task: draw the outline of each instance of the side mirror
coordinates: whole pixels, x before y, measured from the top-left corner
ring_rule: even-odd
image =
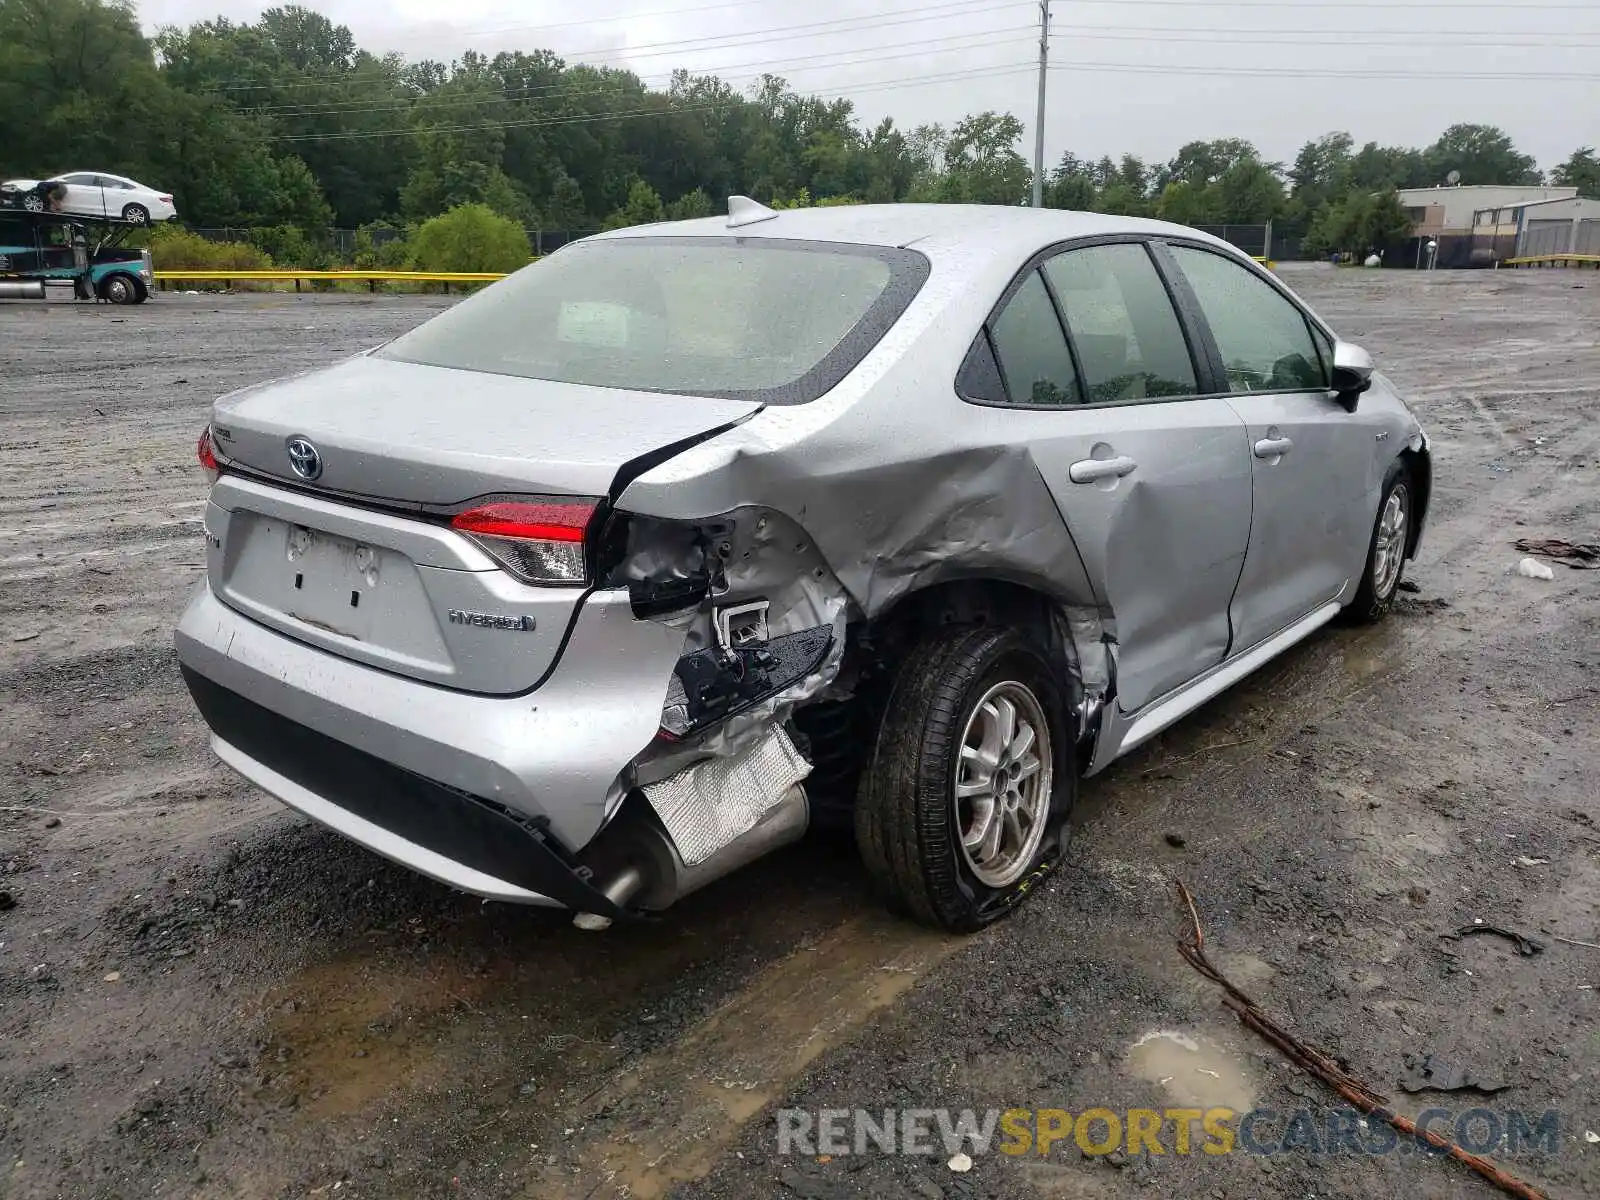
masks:
[[[1349,412],[1356,411],[1360,394],[1370,388],[1374,365],[1370,354],[1358,345],[1340,340],[1334,347],[1332,374],[1332,388],[1339,403]]]

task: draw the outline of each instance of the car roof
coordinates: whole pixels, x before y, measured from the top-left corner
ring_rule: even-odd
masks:
[[[1067,210],[1013,206],[945,204],[855,204],[779,211],[775,217],[730,228],[726,217],[655,223],[604,233],[590,240],[660,236],[739,237],[827,241],[890,247],[913,247],[937,256],[941,251],[989,252],[1002,257],[1025,257],[1046,246],[1066,240],[1107,235],[1180,236],[1226,245],[1221,240],[1184,226],[1147,219]]]

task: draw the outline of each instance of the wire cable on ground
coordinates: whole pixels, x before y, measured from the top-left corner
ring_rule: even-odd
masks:
[[[1402,1133],[1448,1154],[1519,1200],[1547,1200],[1543,1193],[1503,1170],[1491,1160],[1468,1151],[1431,1130],[1419,1128],[1414,1122],[1388,1108],[1388,1100],[1341,1067],[1332,1057],[1304,1043],[1282,1027],[1233,983],[1211,962],[1205,950],[1205,937],[1194,899],[1182,881],[1174,878],[1172,882],[1180,906],[1189,917],[1190,929],[1178,938],[1178,952],[1197,972],[1224,990],[1223,1002],[1245,1026],[1269,1042],[1297,1066],[1316,1077],[1360,1111],[1384,1121]]]

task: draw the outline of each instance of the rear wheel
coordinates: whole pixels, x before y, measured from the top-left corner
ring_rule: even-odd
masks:
[[[139,303],[144,297],[142,288],[136,279],[125,273],[118,272],[107,277],[100,285],[100,297],[110,303],[122,305]]]
[[[972,932],[1009,913],[1058,863],[1076,787],[1071,724],[1058,670],[1032,641],[1014,628],[982,626],[941,632],[905,658],[896,679],[861,784],[855,815],[857,841],[869,870],[893,906],[920,921],[956,932]]]
[[[1346,612],[1353,621],[1370,622],[1380,619],[1391,608],[1403,574],[1412,528],[1414,492],[1409,471],[1403,461],[1397,459],[1390,467],[1384,479],[1362,580]]]
[[[122,212],[123,219],[132,224],[140,225],[147,224],[151,218],[149,212],[144,206],[137,204],[130,204],[125,206]]]

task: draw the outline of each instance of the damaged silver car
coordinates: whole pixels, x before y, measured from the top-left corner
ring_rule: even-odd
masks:
[[[1081,777],[1095,772],[1337,616],[1380,617],[1418,545],[1431,489],[1429,442],[1388,381],[1268,272],[1226,244],[1176,225],[1073,212],[953,206],[854,206],[777,213],[735,197],[728,217],[626,229],[569,246],[352,361],[218,399],[198,452],[213,482],[205,516],[209,568],[176,631],[183,672],[221,758],[270,794],[375,851],[457,888],[499,900],[568,907],[589,927],[661,908],[824,821],[852,824],[868,869],[897,909],[945,929],[974,930],[1008,911],[1059,863]]]

